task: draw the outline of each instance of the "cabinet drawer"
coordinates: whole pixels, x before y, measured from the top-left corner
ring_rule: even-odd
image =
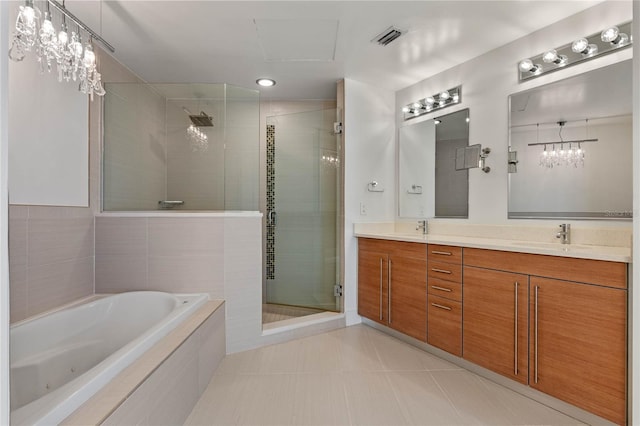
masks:
[[[433,277],[429,277],[427,285],[428,294],[431,294],[453,300],[458,301],[462,301],[462,284],[448,281]]]
[[[464,261],[465,265],[525,274],[536,276],[587,283],[610,287],[627,289],[627,263],[564,257],[514,252],[497,251],[485,249],[467,248],[465,252]]]
[[[428,259],[431,259],[443,262],[459,264],[463,263],[462,262],[462,249],[461,247],[442,245],[428,244],[427,253]]]
[[[453,354],[457,356],[462,356],[462,303],[429,294],[428,297],[428,323],[427,342],[432,345]]]
[[[360,251],[361,250],[383,252],[393,255],[401,256],[407,258],[411,258],[426,259],[426,247],[425,243],[407,242],[379,239],[369,238],[358,238],[358,246]]]
[[[429,281],[433,278],[460,283],[462,279],[462,266],[438,261],[428,260],[427,265],[427,274]]]

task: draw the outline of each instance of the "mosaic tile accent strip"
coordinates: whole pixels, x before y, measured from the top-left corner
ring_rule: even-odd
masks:
[[[267,137],[266,156],[267,168],[266,172],[267,190],[267,213],[275,210],[275,125],[267,124]],[[275,228],[267,218],[266,235],[266,279],[271,280],[275,279]]]

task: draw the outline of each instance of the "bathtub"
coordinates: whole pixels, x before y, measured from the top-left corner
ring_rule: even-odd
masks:
[[[109,296],[87,303],[15,324],[10,329],[11,373],[11,425],[56,425],[66,418],[124,369],[208,300],[208,294],[177,295],[150,291],[136,291]]]

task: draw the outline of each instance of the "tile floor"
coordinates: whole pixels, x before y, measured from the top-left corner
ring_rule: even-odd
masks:
[[[273,304],[263,304],[262,311],[262,323],[264,324],[300,317],[319,313],[324,311],[316,309],[292,306]]]
[[[357,325],[294,341],[230,355],[223,360],[206,390],[186,421],[185,425],[574,425],[582,424],[576,420],[365,325]]]

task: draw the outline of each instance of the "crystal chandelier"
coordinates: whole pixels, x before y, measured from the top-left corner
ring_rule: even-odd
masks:
[[[54,0],[44,0],[46,9],[43,15],[39,8],[34,5],[34,0],[26,0],[24,5],[20,6],[9,50],[9,58],[16,62],[20,62],[30,53],[35,54],[39,67],[40,73],[51,73],[55,65],[59,82],[77,82],[79,91],[89,96],[92,101],[95,95],[103,96],[105,92],[96,64],[96,58],[92,44],[94,39],[98,41],[111,51],[115,51],[113,47],[68,11],[64,5]],[[52,20],[51,5],[60,12],[60,32],[56,30]],[[69,34],[66,21],[68,17],[75,25],[75,29]],[[83,46],[81,30],[88,34],[88,41]]]

